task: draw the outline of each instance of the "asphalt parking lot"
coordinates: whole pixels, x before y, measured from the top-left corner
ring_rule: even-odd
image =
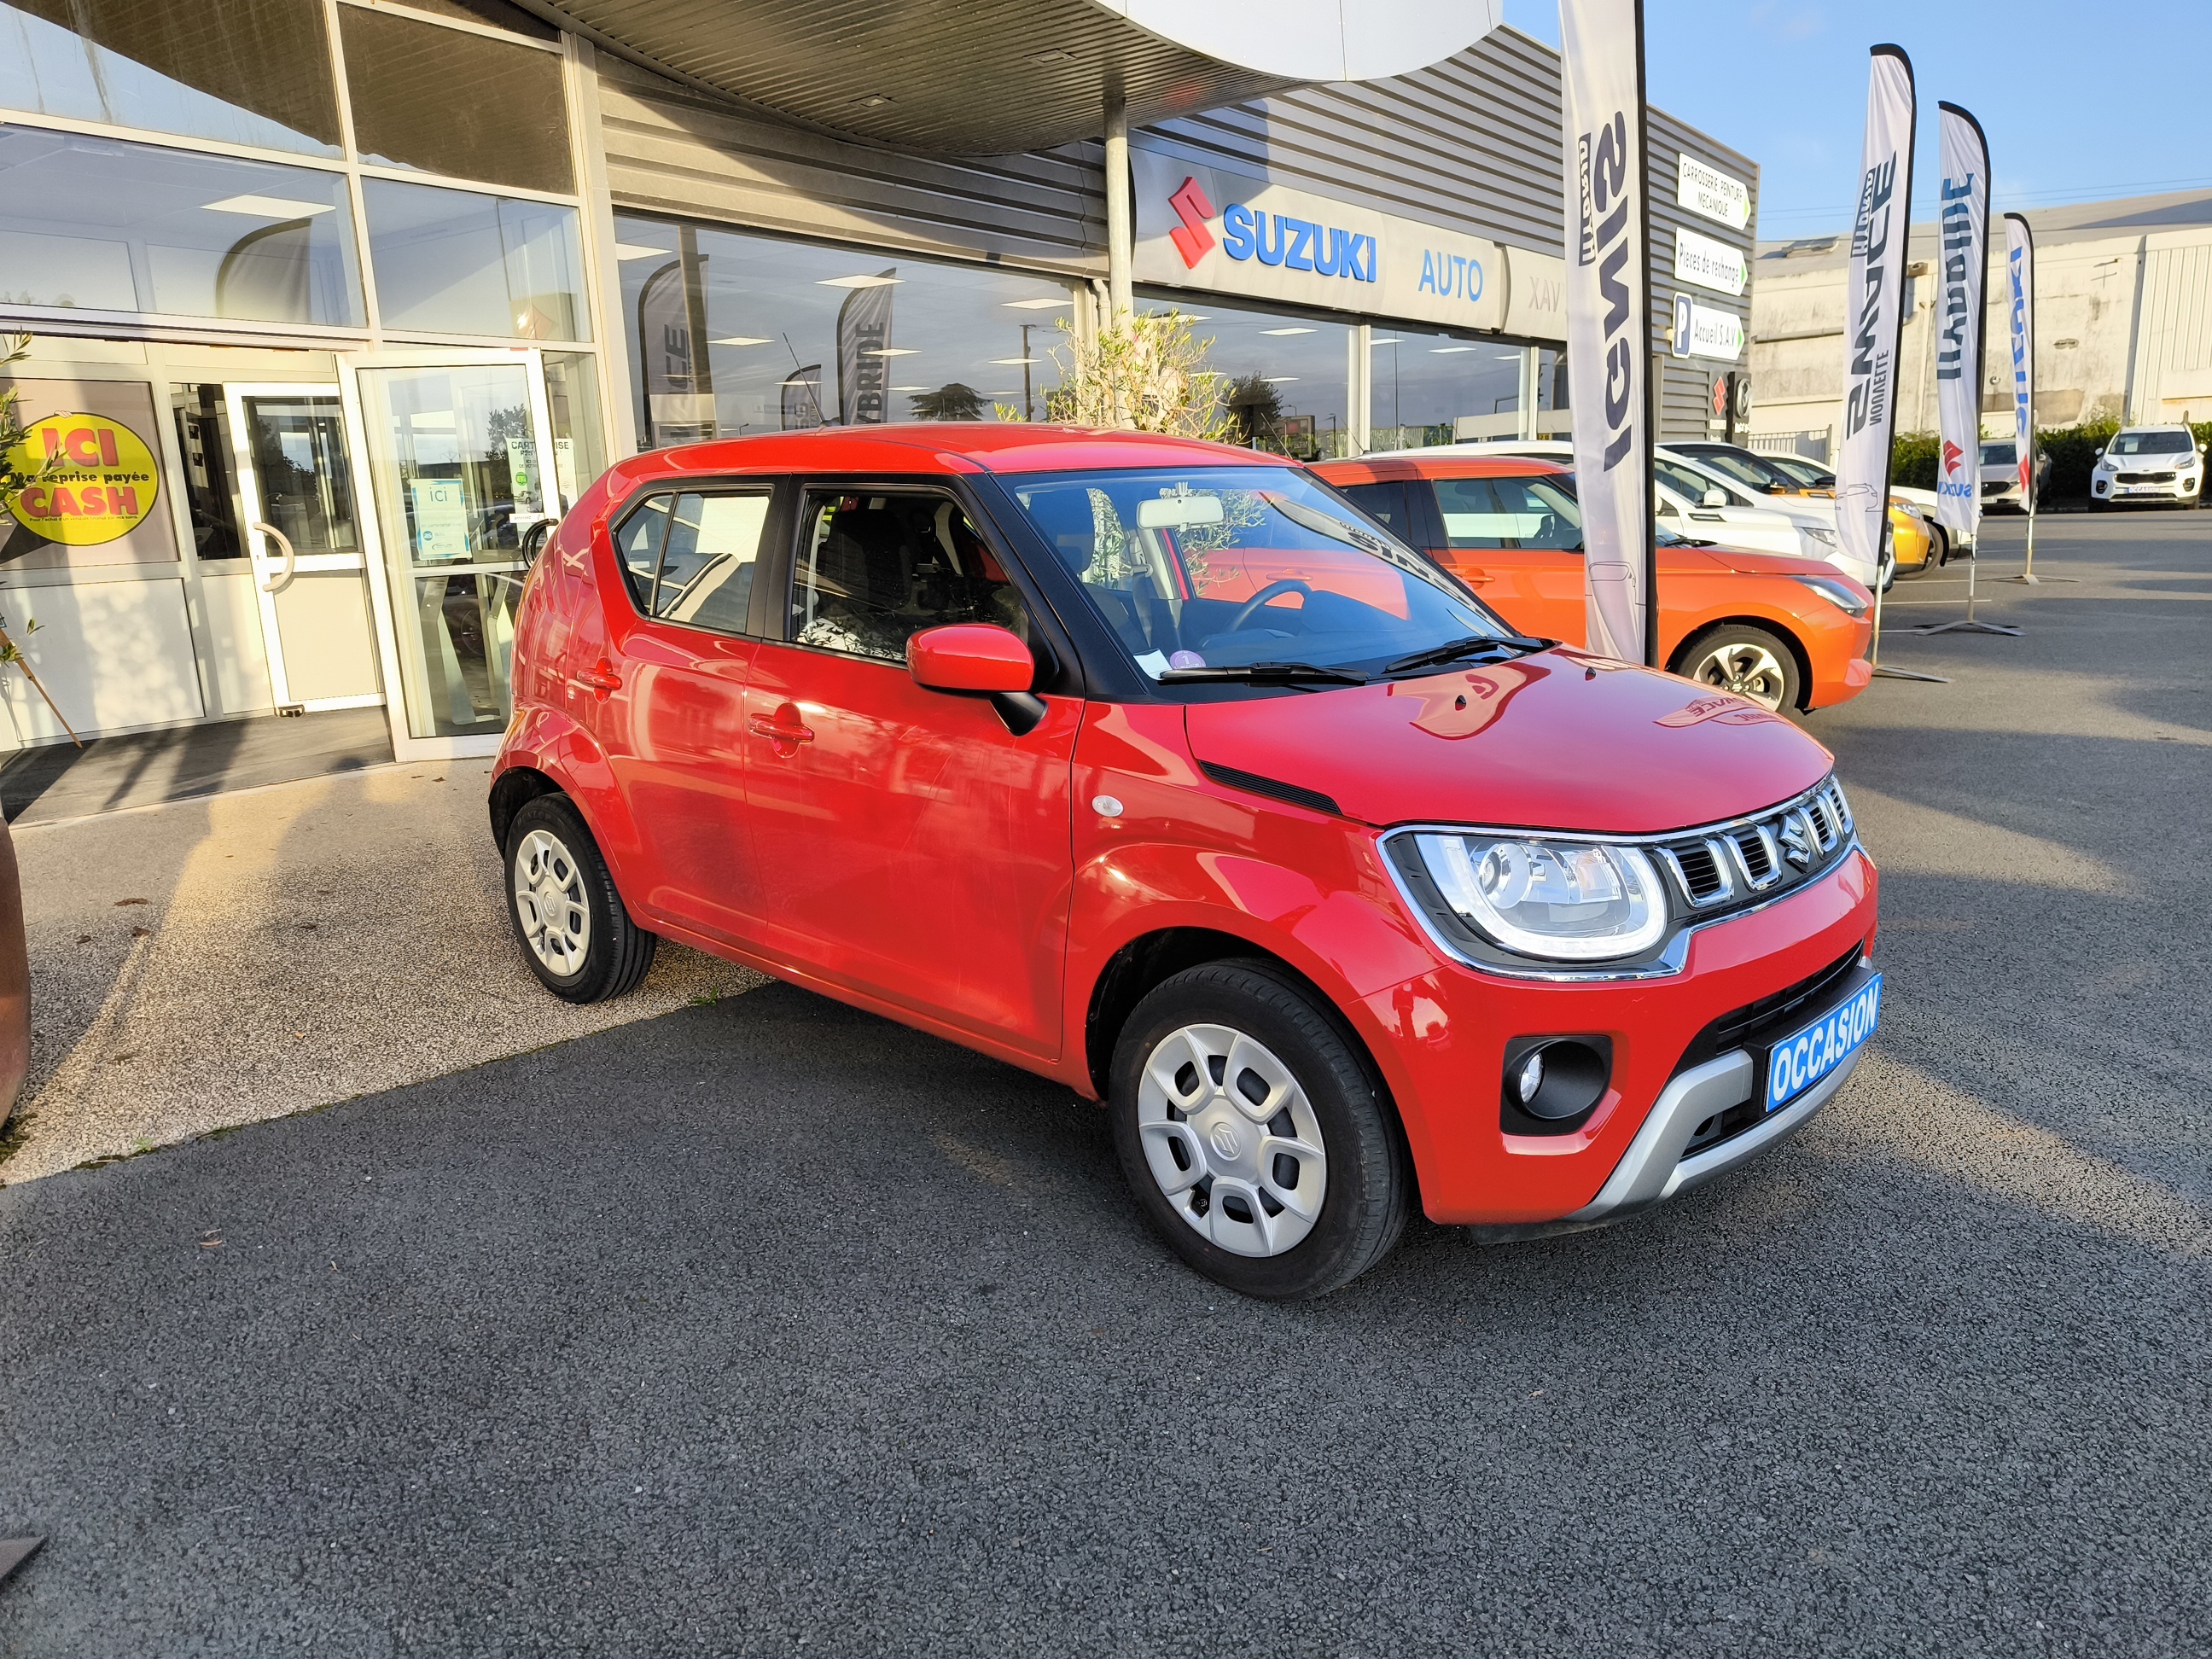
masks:
[[[0,1530],[51,1540],[0,1592],[0,1655],[887,1655],[2203,1654],[2212,1632],[2212,1019],[2203,988],[2212,708],[2212,514],[2042,521],[2038,568],[2078,582],[2018,587],[2018,520],[1990,526],[1982,610],[2026,627],[2023,638],[1890,636],[1885,656],[1952,683],[1887,681],[1812,726],[1834,750],[1884,878],[1884,1025],[1872,1058],[1804,1136],[1739,1176],[1612,1231],[1497,1248],[1421,1223],[1380,1270],[1318,1304],[1243,1304],[1188,1274],[1146,1234],[1096,1111],[1041,1080],[775,985],[384,1094],[0,1191]],[[1960,614],[1950,574],[1898,587],[1893,627]]]

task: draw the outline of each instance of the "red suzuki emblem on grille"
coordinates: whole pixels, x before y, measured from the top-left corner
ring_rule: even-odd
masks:
[[[1946,441],[1942,446],[1942,465],[1945,474],[1948,475],[1956,471],[1963,453],[1962,449],[1955,444]]]
[[[1194,269],[1218,244],[1206,223],[1215,210],[1194,177],[1187,177],[1181,186],[1168,198],[1182,223],[1169,232],[1187,267]]]

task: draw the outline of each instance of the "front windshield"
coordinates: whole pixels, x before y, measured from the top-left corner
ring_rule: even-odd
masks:
[[[1425,559],[1382,532],[1304,472],[1288,467],[1222,466],[1185,469],[1050,473],[1009,479],[1016,499],[1138,666],[1150,677],[1292,662],[1365,677],[1402,658],[1479,635],[1512,641],[1516,633]]]
[[[1984,466],[2014,465],[2016,461],[2015,441],[1984,441],[1980,452],[1980,465]]]
[[[1786,487],[1785,481],[1764,464],[1742,456],[1725,452],[1700,451],[1697,458],[1706,469],[1718,471],[1763,493],[1771,493]]]
[[[2179,430],[2123,432],[2113,438],[2108,452],[2116,457],[2179,453],[2194,450],[2194,443],[2190,434]]]
[[[1769,463],[1784,475],[1805,488],[1832,488],[1834,483],[1834,475],[1814,463],[1792,456],[1769,457]]]
[[[1729,493],[1720,483],[1685,465],[1662,458],[1654,458],[1654,472],[1657,478],[1694,506],[1700,505],[1708,492],[1718,490],[1726,498]],[[1737,504],[1729,499],[1727,505]]]

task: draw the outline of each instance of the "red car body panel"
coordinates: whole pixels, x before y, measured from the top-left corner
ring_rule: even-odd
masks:
[[[1807,709],[1832,706],[1858,694],[1870,680],[1871,617],[1853,618],[1792,579],[1798,574],[1817,574],[1845,586],[1871,605],[1871,596],[1836,568],[1821,562],[1722,547],[1659,546],[1660,660],[1673,664],[1686,642],[1711,628],[1729,622],[1749,623],[1778,634],[1798,651]],[[1554,549],[1427,547],[1423,550],[1513,626],[1534,636],[1576,643],[1586,639],[1584,563],[1579,552]],[[1535,459],[1442,455],[1324,462],[1310,469],[1334,486],[1420,479],[1565,474],[1571,470]]]
[[[1118,466],[1279,465],[1251,452],[1127,434],[963,425],[732,440],[635,458],[586,492],[531,573],[517,616],[516,709],[495,774],[538,773],[574,800],[638,921],[653,930],[1096,1094],[1089,1026],[1102,980],[1125,948],[1170,928],[1225,934],[1288,965],[1331,1002],[1370,1054],[1403,1123],[1426,1212],[1439,1222],[1536,1222],[1570,1213],[1597,1193],[1697,1030],[1872,942],[1877,893],[1873,866],[1858,852],[1788,898],[1693,932],[1682,971],[1660,979],[1559,984],[1480,971],[1441,951],[1383,863],[1380,828],[1419,821],[1632,834],[1692,826],[1774,805],[1826,776],[1827,753],[1789,722],[1670,677],[1556,650],[1498,665],[1385,684],[1183,704],[1044,696],[1042,722],[1016,737],[988,698],[926,690],[895,664],[647,620],[631,601],[608,532],[638,489],[672,477],[872,473],[904,477]],[[1616,1054],[1613,1090],[1578,1133],[1536,1139],[1501,1133],[1497,1096],[1504,1043],[1520,1033],[1607,1033]],[[1319,793],[1340,810],[1298,805],[1209,776],[1206,764]],[[1252,559],[1253,592],[1274,579],[1273,560]]]

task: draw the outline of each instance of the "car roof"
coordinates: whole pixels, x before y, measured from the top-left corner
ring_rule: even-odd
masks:
[[[1331,483],[1391,481],[1417,478],[1565,475],[1571,469],[1545,459],[1502,455],[1468,455],[1438,450],[1433,453],[1387,454],[1316,463],[1310,469]]]
[[[1024,422],[947,422],[837,427],[708,441],[648,453],[624,461],[615,470],[633,483],[671,474],[733,473],[768,471],[1003,473],[1155,467],[1291,465],[1284,457],[1224,444],[1133,431]]]

